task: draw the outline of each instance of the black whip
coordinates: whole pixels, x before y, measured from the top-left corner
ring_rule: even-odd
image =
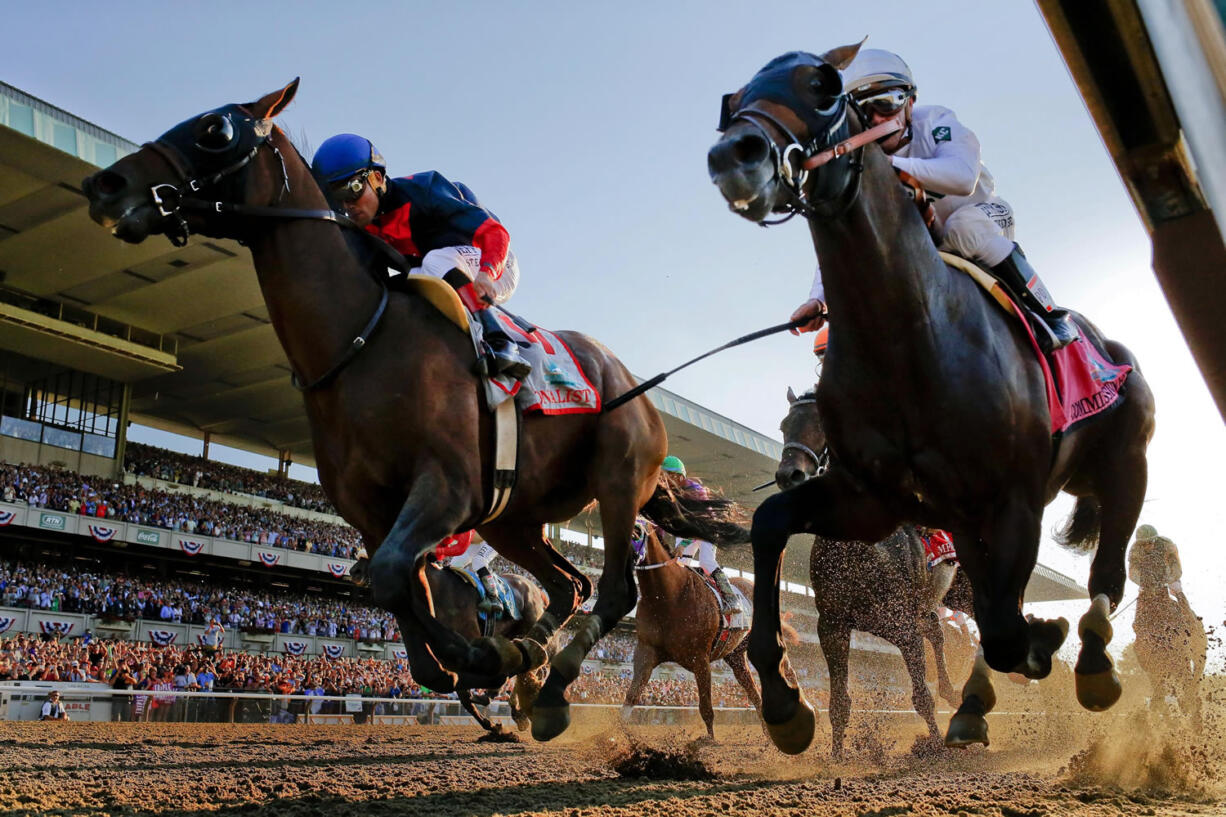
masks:
[[[812,318],[796,320],[764,329],[745,335],[707,352],[669,371],[660,374],[640,384],[606,403],[603,408],[603,412],[609,412],[658,385],[673,374],[718,352],[780,332],[797,328],[811,322]]]

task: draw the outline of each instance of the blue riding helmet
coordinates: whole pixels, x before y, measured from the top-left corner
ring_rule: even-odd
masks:
[[[329,138],[322,143],[315,154],[312,163],[312,172],[322,184],[331,184],[349,179],[361,171],[373,168],[385,173],[386,169],[384,158],[369,140],[356,134],[342,133]]]

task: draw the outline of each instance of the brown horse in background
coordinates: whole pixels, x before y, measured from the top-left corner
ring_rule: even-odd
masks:
[[[640,535],[645,537],[645,552],[642,561],[634,567],[640,592],[636,616],[637,642],[634,657],[634,674],[622,708],[622,719],[627,719],[651,677],[654,668],[662,663],[673,662],[690,671],[694,676],[698,691],[699,711],[710,739],[714,740],[714,713],[711,695],[711,664],[722,659],[730,668],[755,709],[760,711],[761,701],[757,686],[749,670],[746,653],[748,629],[731,630],[728,639],[717,644],[722,616],[719,603],[708,584],[693,570],[681,563],[680,558],[668,552],[650,525],[645,525]],[[738,577],[729,579],[748,599],[752,598],[753,583]]]
[[[1133,624],[1137,660],[1151,682],[1151,707],[1160,711],[1167,710],[1167,697],[1173,695],[1184,715],[1190,717],[1193,728],[1199,731],[1202,725],[1202,703],[1199,689],[1207,657],[1208,639],[1201,618],[1195,614],[1181,589],[1171,589],[1170,585],[1180,580],[1182,572],[1177,550],[1172,540],[1160,536],[1148,526],[1141,526],[1129,555],[1129,578],[1140,587]]]
[[[950,561],[929,568],[923,543],[914,526],[902,526],[879,543],[814,538],[810,559],[810,580],[818,613],[818,636],[830,677],[830,714],[833,758],[841,759],[852,704],[848,684],[851,630],[870,633],[891,643],[899,650],[911,681],[913,707],[927,724],[929,742],[940,742],[933,699],[926,682],[924,638],[931,642],[940,695],[955,707],[959,702],[948,674],[945,653],[945,633],[936,608],[942,604],[969,614],[972,610],[969,583]],[[776,474],[776,485],[786,491],[817,477],[830,457],[813,393],[796,396],[788,389],[789,410],[780,426],[784,442],[783,452]],[[955,576],[963,577],[954,590]]]
[[[1021,611],[1023,593],[1037,560],[1043,508],[1063,490],[1079,498],[1061,543],[1095,553],[1089,576],[1090,609],[1080,621],[1081,650],[1075,670],[1078,701],[1095,712],[1113,706],[1122,690],[1106,648],[1111,636],[1109,615],[1124,594],[1124,552],[1144,499],[1147,476],[1146,449],[1153,432],[1154,400],[1132,354],[1077,315],[1080,332],[1117,362],[1133,366],[1114,409],[1053,439],[1043,371],[1025,326],[991,300],[969,276],[946,266],[912,200],[903,193],[889,158],[872,140],[858,107],[844,92],[840,73],[860,50],[858,45],[834,49],[823,56],[794,51],[770,61],[739,91],[724,98],[721,113],[722,138],[707,152],[710,177],[734,213],[759,224],[774,213],[800,214],[807,220],[824,281],[827,305],[840,326],[831,336],[816,397],[834,462],[822,476],[768,498],[755,512],[753,524],[754,573],[777,577],[789,535],[806,532],[837,540],[879,541],[906,522],[951,531],[959,560],[974,589],[975,620],[981,632],[984,661],[977,661],[947,735],[949,745],[987,742],[987,714],[994,701],[986,668],[1040,678],[1050,673],[1051,657],[1067,635],[1068,622],[1027,619]],[[779,670],[787,650],[780,636],[779,587],[758,581],[749,653],[762,686],[763,718],[776,746],[791,754],[811,744],[816,722],[812,707]]]
[[[514,493],[501,516],[485,522],[495,487],[494,422],[482,396],[472,339],[422,293],[429,290],[453,304],[455,294],[437,279],[414,276],[421,283],[388,293],[387,258],[371,247],[369,236],[333,213],[302,156],[273,120],[296,94],[298,81],[245,105],[230,104],[193,117],[83,182],[92,218],[122,240],[136,244],[159,233],[182,245],[192,233],[240,240],[250,249],[272,326],[302,387],[319,476],[330,501],[360,534],[371,557],[369,572],[374,602],[397,616],[415,678],[436,691],[499,688],[508,677],[550,663],[550,672],[532,713],[533,737],[547,740],[568,728],[570,711],[564,694],[592,645],[635,606],[629,538],[640,511],[676,535],[715,540],[723,531],[702,500],[670,490],[659,475],[667,444],[663,422],[647,398],[632,400],[614,413],[523,416]],[[511,642],[501,637],[472,641],[438,620],[427,574],[427,555],[448,535],[473,528],[500,553],[532,574],[547,592],[550,604],[527,636]],[[572,518],[594,500],[599,502],[606,558],[593,614],[584,618],[570,643],[550,660],[544,645],[591,594],[591,583],[543,536],[543,524]],[[634,377],[603,345],[580,333],[559,332],[604,402],[636,386]]]
[[[470,641],[483,637],[483,623],[477,609],[485,593],[455,571],[446,567],[437,566],[426,570],[438,619]],[[500,573],[501,578],[507,582],[519,608],[520,617],[517,621],[504,616],[493,624],[493,633],[507,639],[527,636],[548,607],[546,594],[531,580],[515,573]],[[521,731],[528,727],[528,717],[542,684],[537,670],[527,670],[517,675],[510,699],[511,717]],[[465,710],[493,737],[506,735],[501,725],[493,722],[476,708],[485,701],[475,700],[471,690],[456,690],[457,698]],[[489,689],[484,698],[497,694],[498,689]],[[552,641],[546,645],[546,651],[552,655]]]

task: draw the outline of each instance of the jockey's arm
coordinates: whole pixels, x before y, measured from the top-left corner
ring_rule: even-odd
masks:
[[[968,196],[974,192],[978,181],[981,165],[981,149],[977,137],[950,114],[935,120],[936,130],[948,129],[949,137],[935,142],[935,154],[929,157],[891,155],[891,161],[894,167],[911,175],[925,190],[943,195]]]
[[[795,310],[789,319],[791,321],[808,320],[802,325],[789,331],[794,335],[798,335],[804,332],[813,332],[818,330],[825,322],[826,309],[824,287],[822,282],[820,266],[815,268],[813,281],[808,299]]]
[[[481,271],[496,281],[502,274],[506,263],[509,244],[509,235],[506,229],[489,211],[465,197],[458,187],[440,174],[434,173],[430,184],[431,208],[434,216],[447,224],[449,234],[481,250]]]

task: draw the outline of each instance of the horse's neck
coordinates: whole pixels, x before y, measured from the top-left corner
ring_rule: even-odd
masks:
[[[881,374],[907,367],[909,361],[924,353],[922,347],[934,334],[910,330],[928,324],[938,290],[943,265],[915,207],[897,192],[898,182],[887,156],[874,145],[864,150],[861,191],[845,215],[833,221],[811,220],[810,227],[833,322],[838,325],[838,334],[856,338],[878,338],[897,329],[908,333],[908,344],[855,342],[834,346],[843,361],[857,360]]]

